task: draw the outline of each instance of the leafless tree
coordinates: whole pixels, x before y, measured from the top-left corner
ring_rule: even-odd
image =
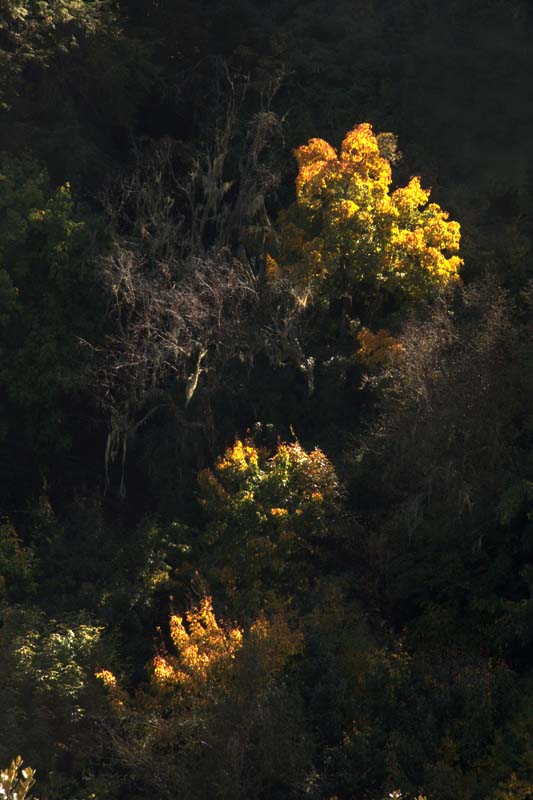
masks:
[[[104,201],[112,233],[111,247],[99,260],[99,274],[109,295],[114,328],[104,347],[94,351],[94,383],[100,403],[108,415],[109,427],[105,460],[107,485],[110,463],[120,456],[122,467],[120,494],[125,494],[124,469],[129,438],[159,409],[170,404],[182,410],[189,404],[200,384],[214,391],[228,362],[252,363],[257,352],[264,352],[272,361],[295,360],[308,372],[312,365],[305,359],[300,341],[298,305],[288,286],[267,282],[261,268],[261,253],[271,226],[264,199],[276,187],[277,177],[266,156],[269,145],[281,132],[280,120],[267,108],[254,116],[246,128],[234,179],[227,179],[227,160],[233,155],[235,138],[240,132],[239,115],[246,87],[237,88],[231,80],[225,117],[215,131],[212,145],[192,160],[189,173],[183,181],[176,173],[176,143],[164,140],[139,157],[136,168],[111,186]],[[187,421],[181,413],[183,424],[202,426],[205,420]]]
[[[458,519],[476,505],[482,507],[482,498],[490,494],[489,475],[491,480],[510,464],[515,417],[528,392],[521,364],[519,328],[513,322],[517,312],[505,291],[489,282],[478,286],[454,290],[437,301],[425,320],[413,319],[407,324],[400,339],[402,349],[382,377],[382,411],[364,443],[368,456],[377,458],[384,484],[405,510],[405,523],[408,530],[415,530],[423,509],[431,502],[432,506],[441,503],[450,518]]]

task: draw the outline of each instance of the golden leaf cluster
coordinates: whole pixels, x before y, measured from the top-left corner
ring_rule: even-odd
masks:
[[[224,627],[219,624],[213,611],[211,597],[204,597],[199,605],[186,613],[186,626],[182,616],[173,613],[170,618],[170,633],[177,655],[159,653],[153,660],[153,680],[157,687],[180,686],[195,689],[201,688],[215,671],[226,666],[233,660],[243,641],[242,631],[236,627]]]
[[[312,284],[331,294],[342,294],[361,284],[399,288],[412,298],[420,297],[431,287],[444,285],[457,280],[462,260],[459,256],[460,228],[438,204],[429,202],[430,191],[422,188],[419,178],[413,177],[406,186],[391,190],[392,174],[390,162],[380,151],[379,141],[370,124],[364,122],[347,133],[339,152],[324,140],[315,138],[295,151],[299,169],[296,182],[297,202],[280,216],[278,258],[269,255],[267,272],[271,277],[286,276],[303,289]]]
[[[357,334],[357,338],[359,345],[359,349],[357,353],[358,360],[368,367],[372,368],[380,366],[388,361],[397,353],[401,352],[402,346],[395,337],[391,335],[389,331],[385,329],[380,329],[374,333],[367,328],[363,327]]]

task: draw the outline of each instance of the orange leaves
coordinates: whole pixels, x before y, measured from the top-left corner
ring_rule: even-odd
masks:
[[[270,512],[271,516],[278,517],[284,517],[288,516],[288,510],[285,508],[281,508],[275,507],[270,509]]]
[[[391,191],[392,175],[390,160],[381,153],[378,139],[369,123],[362,123],[347,133],[339,152],[322,139],[313,139],[295,151],[299,171],[296,182],[298,201],[279,218],[280,251],[276,260],[270,255],[270,276],[288,276],[303,294],[312,286],[326,299],[354,291],[358,285],[374,285],[374,289],[400,290],[411,300],[421,299],[434,287],[443,286],[457,278],[462,261],[457,254],[460,242],[460,225],[448,219],[448,214],[435,203],[429,203],[430,191],[422,187],[419,178],[413,177],[406,186]]]
[[[116,715],[120,716],[124,712],[127,695],[119,685],[115,675],[110,671],[106,669],[103,669],[94,674],[96,677],[106,689],[111,707]]]
[[[240,628],[221,625],[216,619],[210,597],[204,597],[198,605],[186,613],[186,624],[180,615],[172,615],[170,619],[171,638],[177,654],[158,653],[152,661],[152,685],[158,691],[180,689],[199,698],[209,696],[214,687],[231,689],[231,677],[237,667],[236,658],[241,651],[245,651],[245,660],[250,659],[262,670],[271,675],[278,673],[285,665],[288,659],[300,652],[302,647],[302,635],[292,629],[282,614],[277,613],[270,620],[261,615],[244,633]]]
[[[430,191],[422,188],[419,177],[412,177],[406,187],[398,187],[392,194],[392,203],[399,215],[405,215],[404,223],[407,223],[409,213],[426,204],[430,195]]]
[[[385,329],[381,329],[374,333],[367,328],[363,328],[358,332],[357,337],[359,344],[359,350],[357,354],[359,360],[368,367],[376,367],[388,361],[395,353],[400,352],[402,348],[399,342]]]
[[[343,173],[352,176],[352,182],[356,176],[360,179],[369,180],[379,186],[387,188],[391,181],[391,168],[387,159],[381,155],[377,138],[374,134],[371,125],[367,123],[362,123],[346,134],[341,149],[341,165]]]
[[[155,683],[160,686],[167,684],[173,685],[176,681],[176,669],[174,665],[170,663],[168,659],[165,656],[159,655],[154,657],[153,662],[153,671]]]
[[[309,140],[308,145],[302,146],[296,150],[296,157],[301,170],[314,165],[325,165],[329,162],[337,159],[337,155],[335,149],[322,139],[314,138]]]
[[[186,626],[181,616],[173,614],[170,619],[170,633],[177,655],[158,654],[153,661],[153,680],[156,687],[181,686],[194,691],[199,691],[216,672],[220,672],[231,662],[242,645],[242,631],[238,628],[223,627],[218,623],[213,611],[211,597],[204,597],[198,606],[186,613]]]
[[[350,216],[359,208],[352,198],[343,198],[341,192],[349,183],[355,190],[362,181],[378,187],[388,187],[391,180],[391,169],[388,160],[380,155],[378,143],[370,125],[365,123],[356,127],[346,135],[339,154],[326,142],[320,139],[311,139],[308,145],[296,149],[295,154],[300,168],[296,183],[299,203],[306,204],[313,209],[319,209],[321,202],[331,192],[333,201],[338,200],[338,207]]]
[[[299,172],[296,182],[298,196],[302,198],[310,198],[313,191],[317,191],[322,185],[325,187],[330,176],[337,163],[337,155],[333,147],[323,140],[315,138],[309,141],[308,145],[298,148],[295,152],[299,167]]]
[[[116,678],[113,673],[106,669],[102,669],[102,670],[96,673],[95,677],[101,681],[106,688],[113,689],[117,687],[117,682]]]
[[[214,614],[211,597],[205,596],[183,616],[173,613],[170,619],[172,654],[162,647],[149,666],[149,683],[128,694],[117,688],[114,679],[103,669],[99,676],[107,686],[114,726],[114,740],[133,766],[143,765],[149,754],[153,764],[170,765],[171,781],[176,777],[174,766],[184,764],[187,769],[178,773],[180,777],[191,769],[213,770],[212,754],[221,752],[221,775],[225,775],[242,728],[245,732],[243,748],[248,749],[262,731],[276,697],[281,698],[282,722],[275,730],[277,736],[284,736],[285,724],[291,724],[284,711],[290,696],[284,691],[285,675],[293,658],[303,651],[303,633],[290,622],[292,615],[283,608],[274,609],[268,616],[260,614],[244,628],[222,624]],[[186,795],[199,796],[195,791]],[[259,796],[254,792],[247,796]]]
[[[239,475],[257,471],[259,454],[256,448],[248,442],[244,443],[237,438],[234,445],[227,449],[223,457],[218,461],[216,469],[221,476],[232,478],[238,477]]]

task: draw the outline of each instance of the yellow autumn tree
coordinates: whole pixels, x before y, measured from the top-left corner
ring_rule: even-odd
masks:
[[[96,674],[108,697],[110,746],[147,796],[183,797],[198,800],[208,797],[258,797],[263,789],[285,783],[288,787],[301,781],[309,767],[300,698],[285,685],[292,658],[303,651],[303,636],[282,613],[259,617],[244,628],[222,623],[214,613],[211,597],[205,596],[183,616],[173,612],[169,621],[171,645],[162,644],[148,667],[149,682],[132,693],[123,689],[111,671],[103,669]]]
[[[210,597],[204,597],[196,608],[189,610],[186,614],[186,626],[183,617],[173,613],[170,618],[170,635],[176,651],[176,656],[163,651],[156,655],[153,662],[153,682],[157,688],[173,688],[182,687],[189,691],[201,692],[209,682],[226,673],[242,644],[243,639],[242,632],[238,627],[222,627],[215,617]]]
[[[152,684],[156,691],[179,690],[206,698],[210,696],[209,688],[234,691],[233,683],[237,674],[242,678],[243,665],[252,654],[255,672],[260,669],[262,676],[268,675],[270,680],[283,670],[290,658],[300,652],[302,647],[302,636],[299,631],[293,630],[285,618],[279,612],[270,619],[260,615],[247,629],[245,635],[241,628],[222,624],[216,618],[210,596],[204,596],[198,604],[187,612],[184,618],[177,614],[172,614],[169,621],[170,633],[175,653],[168,653],[164,647],[154,658],[152,664]],[[240,662],[234,664],[240,654]]]
[[[225,693],[234,691],[234,678],[237,673],[242,674],[242,666],[252,653],[255,670],[269,675],[271,679],[283,670],[290,658],[300,652],[302,647],[302,634],[292,628],[280,612],[268,619],[261,614],[246,630],[246,635],[240,627],[225,625],[216,619],[211,596],[204,596],[197,605],[188,610],[184,617],[175,613],[170,615],[169,626],[174,652],[170,652],[163,643],[149,665],[150,683],[150,693],[157,698],[161,693],[167,696],[164,702],[168,708],[168,692],[177,693],[176,699],[193,695],[200,701],[211,700],[213,691]],[[126,711],[125,704],[131,700],[112,672],[102,668],[95,676],[107,690],[114,712],[123,715]],[[244,655],[238,664],[233,663],[242,651]]]
[[[348,132],[339,151],[322,139],[315,138],[295,151],[299,169],[296,181],[297,199],[291,207],[280,215],[276,258],[267,258],[267,274],[290,278],[298,288],[303,301],[313,289],[321,297],[327,300],[356,292],[399,291],[410,300],[424,299],[432,289],[457,280],[462,261],[459,256],[460,228],[438,204],[429,202],[430,191],[423,188],[418,177],[413,177],[406,186],[392,189],[391,148],[382,147],[380,138],[366,122]]]

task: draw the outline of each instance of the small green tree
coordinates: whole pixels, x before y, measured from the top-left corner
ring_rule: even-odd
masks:
[[[307,452],[299,443],[279,443],[274,452],[258,447],[250,440],[237,440],[217,462],[213,470],[205,470],[199,476],[199,499],[208,520],[201,534],[192,542],[193,552],[206,569],[206,577],[222,588],[224,595],[238,610],[254,615],[269,597],[295,597],[305,599],[318,562],[322,573],[326,572],[333,559],[341,553],[345,542],[342,508],[342,487],[332,464],[319,448]]]
[[[0,762],[6,763],[14,752],[24,752],[48,783],[50,796],[61,798],[65,796],[67,782],[72,792],[72,774],[79,762],[86,767],[94,751],[93,731],[90,711],[91,705],[91,680],[98,663],[105,659],[112,661],[108,651],[101,641],[101,630],[84,618],[73,617],[61,623],[46,618],[44,614],[16,608],[3,608],[2,613],[2,625],[0,629],[0,672],[2,679],[0,690]],[[66,776],[64,768],[65,760],[71,764],[71,774]]]
[[[0,441],[6,455],[0,471],[0,492],[14,484],[12,464],[24,464],[31,477],[38,471],[47,476],[49,463],[66,450],[71,432],[65,424],[67,404],[81,391],[84,381],[85,358],[78,340],[98,337],[102,327],[101,301],[94,281],[90,260],[97,224],[88,224],[88,217],[78,208],[71,185],[54,186],[45,169],[29,156],[12,157],[0,152]],[[18,483],[30,482],[32,478],[19,473]]]
[[[31,549],[24,546],[15,529],[8,521],[0,519],[0,602],[13,599],[19,600],[32,590],[34,584],[33,579],[34,555]]]

